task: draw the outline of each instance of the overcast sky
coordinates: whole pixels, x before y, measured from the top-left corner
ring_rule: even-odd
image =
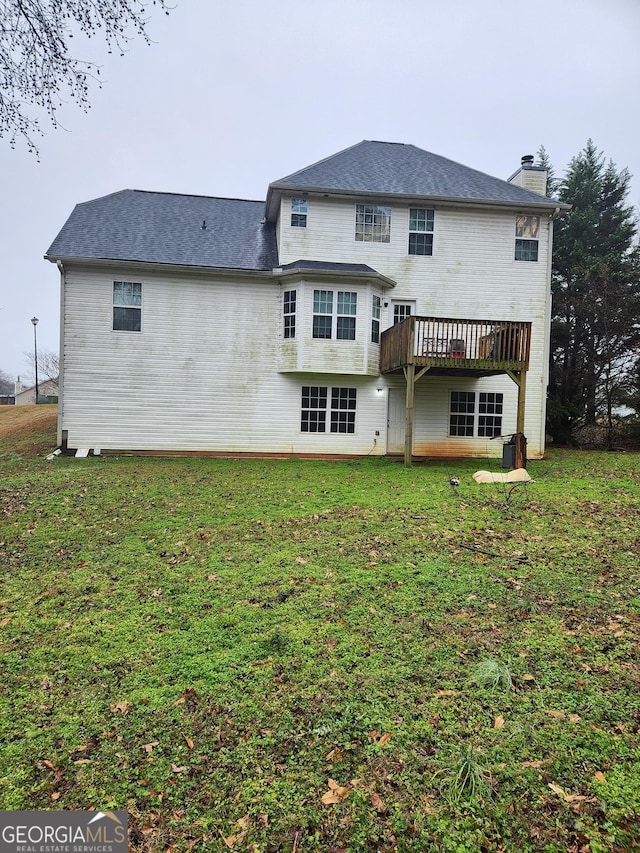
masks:
[[[38,347],[59,350],[59,280],[56,268],[42,258],[76,203],[128,188],[264,200],[268,183],[364,139],[409,143],[505,179],[517,169],[521,156],[545,146],[559,174],[591,137],[605,156],[634,174],[630,202],[640,208],[640,0],[539,0],[529,3],[506,0],[319,0],[313,3],[286,0],[177,0],[168,18],[149,5],[152,46],[133,40],[125,57],[109,55],[101,41],[94,40],[86,57],[101,63],[104,87],[93,91],[88,115],[70,105],[60,116],[66,129],[50,130],[39,140],[40,163],[20,143],[15,151],[0,138],[2,274],[0,288],[0,369],[13,376],[30,374],[24,352],[33,352],[32,316],[38,316]]]

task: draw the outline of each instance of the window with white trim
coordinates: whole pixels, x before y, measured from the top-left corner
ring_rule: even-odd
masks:
[[[503,393],[479,392],[478,417],[478,422],[477,433],[479,437],[488,437],[492,438],[501,435],[502,429],[503,399]]]
[[[393,303],[393,325],[403,322],[407,318],[412,315],[413,303]]]
[[[327,391],[327,387],[311,386],[302,386],[301,413],[301,432],[326,432]]]
[[[371,335],[371,341],[374,343],[379,343],[380,339],[380,329],[381,307],[381,299],[378,295],[373,295],[372,300],[372,312]]]
[[[141,331],[142,302],[142,284],[138,282],[113,281],[113,330],[139,332]]]
[[[536,216],[524,215],[520,214],[516,216],[515,230],[515,261],[529,261],[536,262],[538,259],[538,253],[540,222],[540,217]]]
[[[290,339],[295,338],[296,310],[297,292],[293,290],[291,291],[285,291],[283,295],[283,312],[284,324],[283,335],[285,339]]]
[[[329,389],[325,386],[302,386],[301,393],[301,432],[327,432],[327,421],[330,433],[343,434],[355,434],[355,420],[357,396],[357,388],[336,387]]]
[[[391,207],[387,206],[364,204],[356,204],[355,240],[361,242],[375,242],[390,243],[391,214]]]
[[[452,391],[450,395],[449,436],[484,437],[492,438],[500,435],[502,431],[503,401],[503,393],[485,392]]]
[[[330,339],[334,337],[338,340],[355,340],[356,336],[357,292],[337,291],[337,297],[334,301],[334,290],[314,290],[312,337],[318,339]]]
[[[291,199],[291,227],[297,227],[306,228],[307,226],[308,203],[306,199]]]
[[[409,231],[408,254],[415,255],[431,256],[433,253],[434,209],[414,208],[409,208]]]

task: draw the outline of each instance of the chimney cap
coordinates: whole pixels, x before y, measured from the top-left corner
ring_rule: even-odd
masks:
[[[524,166],[529,166],[533,165],[534,161],[534,155],[528,154],[526,154],[521,157],[521,165]]]

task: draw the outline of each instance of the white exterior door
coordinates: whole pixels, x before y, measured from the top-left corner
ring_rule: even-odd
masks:
[[[406,393],[404,389],[400,388],[390,388],[388,395],[388,417],[387,440],[387,453],[403,453],[405,441],[406,409]]]

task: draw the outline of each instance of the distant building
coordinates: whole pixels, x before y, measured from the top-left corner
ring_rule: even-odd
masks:
[[[39,403],[58,403],[59,386],[58,379],[48,379],[38,384]],[[25,388],[19,378],[16,383],[15,400],[16,405],[36,404],[36,390],[35,385],[27,388]]]

